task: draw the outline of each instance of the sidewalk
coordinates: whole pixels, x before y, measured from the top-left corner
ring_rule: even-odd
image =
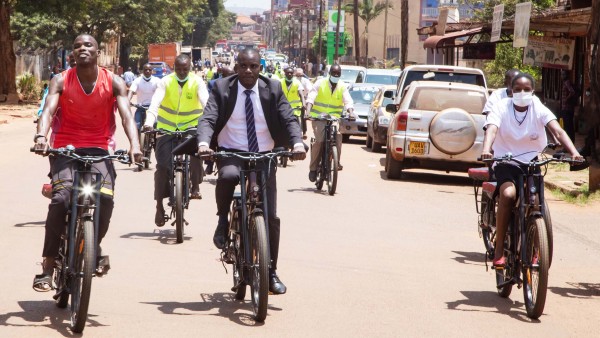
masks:
[[[35,103],[11,104],[6,104],[0,103],[0,125],[10,123],[11,120],[16,119],[28,118],[33,121],[39,107],[39,104]]]

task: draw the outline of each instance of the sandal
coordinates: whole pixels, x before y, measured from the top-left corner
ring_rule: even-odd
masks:
[[[52,275],[50,274],[37,274],[39,275],[35,275],[33,282],[33,289],[38,292],[47,292],[53,290],[52,281]]]
[[[202,199],[202,196],[200,192],[199,191],[197,192],[192,192],[190,196],[190,199]]]
[[[504,268],[506,264],[506,259],[503,255],[502,257],[493,260],[493,268],[496,269],[500,270],[504,269]]]
[[[97,257],[97,261],[96,276],[101,277],[105,275],[108,271],[110,268],[110,263],[108,254],[103,256],[99,256]]]

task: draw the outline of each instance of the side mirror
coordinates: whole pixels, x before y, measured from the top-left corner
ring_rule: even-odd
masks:
[[[386,111],[392,113],[396,113],[397,109],[397,105],[395,104],[387,104],[386,107]]]

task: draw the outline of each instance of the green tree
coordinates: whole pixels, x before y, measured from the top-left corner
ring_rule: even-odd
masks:
[[[369,41],[368,27],[371,22],[385,11],[386,7],[393,8],[393,6],[390,2],[387,7],[385,2],[379,2],[374,4],[373,0],[364,0],[358,4],[358,15],[365,23],[364,35],[366,35],[366,42],[365,49],[366,63],[368,67],[369,49]],[[345,7],[349,14],[354,15],[354,4],[347,4]]]
[[[0,0],[0,95],[5,96],[2,100],[12,102],[17,100],[16,71],[16,57],[13,48],[13,39],[10,28],[11,16],[10,15],[16,0]]]

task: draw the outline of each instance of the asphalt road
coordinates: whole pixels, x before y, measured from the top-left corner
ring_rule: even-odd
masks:
[[[221,337],[244,336],[277,337],[338,337],[505,336],[509,334],[524,337],[597,337],[600,308],[600,255],[599,205],[580,207],[554,200],[550,201],[555,231],[555,251],[544,315],[537,322],[526,318],[521,289],[514,288],[509,299],[497,297],[493,272],[485,269],[482,240],[478,237],[472,188],[465,174],[411,170],[402,181],[387,181],[383,172],[383,154],[369,153],[363,146],[364,138],[344,145],[338,192],[334,197],[316,191],[307,178],[308,161],[292,163],[289,167],[278,171],[279,213],[282,220],[282,233],[279,275],[289,288],[286,295],[269,297],[268,317],[264,323],[254,323],[250,303],[235,301],[230,290],[232,280],[219,261],[219,251],[213,247],[212,236],[217,219],[214,198],[214,176],[207,177],[201,188],[205,199],[192,201],[186,217],[189,222],[184,244],[175,244],[173,227],[155,228],[154,223],[153,170],[136,173],[129,167],[118,165],[115,208],[110,229],[102,247],[110,254],[112,268],[107,277],[94,279],[88,323],[84,332],[85,337]],[[68,311],[56,308],[49,293],[36,293],[31,289],[32,277],[38,272],[48,200],[39,193],[48,169],[47,159],[28,153],[34,129],[30,120],[22,119],[0,126],[2,153],[0,160],[2,227],[0,265],[0,337],[59,337],[73,335],[68,329]],[[121,134],[119,146],[128,148]]]

